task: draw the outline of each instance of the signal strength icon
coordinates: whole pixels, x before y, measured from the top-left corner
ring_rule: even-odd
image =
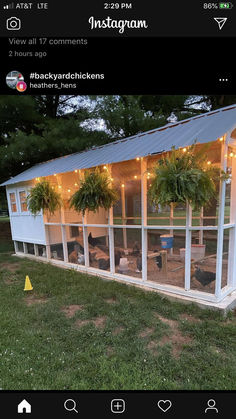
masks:
[[[14,9],[14,2],[11,3],[4,6],[3,5],[3,9]]]

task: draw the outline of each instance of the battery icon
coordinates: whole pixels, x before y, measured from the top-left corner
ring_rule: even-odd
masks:
[[[223,10],[227,9],[231,9],[233,6],[234,5],[230,2],[226,2],[228,3],[219,3],[219,8],[221,9],[225,9]]]

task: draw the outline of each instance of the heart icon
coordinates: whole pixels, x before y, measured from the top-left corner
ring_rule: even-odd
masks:
[[[168,411],[171,407],[172,406],[172,402],[169,400],[159,400],[157,404],[158,404],[158,406],[164,413]]]

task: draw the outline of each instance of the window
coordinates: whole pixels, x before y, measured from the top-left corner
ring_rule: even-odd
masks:
[[[20,201],[21,211],[21,212],[25,212],[28,211],[26,197],[26,192],[24,191],[23,191],[19,192]]]
[[[9,193],[10,201],[11,208],[11,212],[17,212],[16,196],[16,194],[14,193]]]

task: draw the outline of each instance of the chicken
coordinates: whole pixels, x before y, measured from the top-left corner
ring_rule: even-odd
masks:
[[[195,272],[194,275],[197,280],[204,286],[208,285],[209,284],[216,279],[216,275],[214,272],[201,270],[200,268],[196,266]]]

